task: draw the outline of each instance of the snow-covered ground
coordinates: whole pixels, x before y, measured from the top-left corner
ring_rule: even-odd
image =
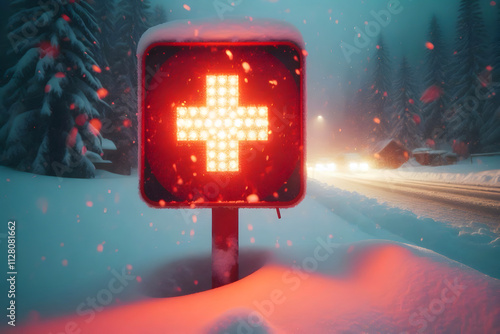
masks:
[[[420,219],[410,212],[385,206],[364,197],[309,180],[307,196],[297,207],[283,211],[279,221],[274,210],[240,210],[241,275],[246,277],[226,287],[210,290],[211,213],[208,209],[178,210],[156,210],[150,208],[139,199],[137,175],[126,177],[99,171],[97,179],[85,180],[37,176],[0,167],[0,218],[4,222],[15,218],[17,225],[17,316],[19,333],[103,333],[325,333],[352,332],[385,333],[456,332],[471,333],[500,331],[500,287],[498,261],[500,250],[495,236],[481,230],[458,230],[430,219]],[[6,228],[0,232],[1,250],[6,254],[5,238]],[[0,291],[9,290],[3,280]]]
[[[369,173],[359,174],[359,176],[370,178],[377,178],[413,180],[459,184],[492,186],[500,188],[500,156],[484,156],[482,157],[475,157],[472,159],[463,160],[454,165],[442,166],[423,166],[419,164],[413,159],[409,161],[400,168],[395,170],[371,170]]]

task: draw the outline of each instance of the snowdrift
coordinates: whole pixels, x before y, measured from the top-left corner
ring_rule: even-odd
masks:
[[[344,332],[397,333],[443,332],[454,333],[492,333],[500,331],[500,282],[427,250],[396,243],[366,241],[343,246],[318,238],[316,247],[312,250],[296,253],[293,259],[275,259],[244,279],[224,287],[181,297],[150,299],[104,310],[92,316],[80,315],[30,323],[19,329],[24,333],[60,333],[70,328],[74,331],[80,329],[85,333],[337,333]],[[184,277],[189,281],[195,277]]]

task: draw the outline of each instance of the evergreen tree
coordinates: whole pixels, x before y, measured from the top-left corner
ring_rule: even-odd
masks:
[[[116,57],[111,69],[114,79],[114,92],[112,102],[112,112],[109,117],[111,121],[114,131],[110,137],[115,143],[120,151],[128,151],[128,161],[134,166],[137,162],[137,97],[137,45],[142,35],[151,25],[151,21],[152,15],[149,0],[121,0],[118,4],[118,14],[115,28],[118,34],[115,49]]]
[[[388,138],[388,131],[389,119],[386,112],[390,100],[389,96],[389,92],[391,85],[391,73],[389,56],[386,49],[385,44],[381,36],[377,43],[375,55],[371,60],[371,78],[366,93],[367,95],[366,116],[367,124],[371,124],[367,131],[367,138],[370,145],[375,144],[379,141]]]
[[[486,67],[485,56],[485,29],[480,7],[479,0],[460,0],[457,28],[457,37],[454,54],[452,58],[451,70],[450,87],[453,87],[451,103],[451,116],[447,119],[448,137],[452,142],[464,142],[471,154],[479,150],[480,131],[482,124],[482,111],[484,107],[484,100],[476,98],[476,90],[481,84],[481,75]]]
[[[21,0],[13,3],[16,10],[9,23],[10,30],[9,38],[18,41],[13,47],[18,57],[17,63],[6,72],[8,82],[2,87],[0,96],[7,109],[8,119],[0,125],[0,163],[39,174],[78,177],[93,177],[94,166],[84,155],[88,149],[98,154],[102,153],[99,129],[100,108],[105,104],[99,98],[104,92],[99,81],[95,77],[96,62],[93,58],[93,51],[97,43],[94,33],[98,28],[92,14],[92,8],[86,1],[64,2],[53,2],[50,7],[40,1]],[[31,26],[31,33],[28,37],[24,32]]]
[[[363,78],[356,91],[351,93],[348,99],[346,109],[348,115],[347,120],[347,125],[349,129],[350,136],[352,139],[354,147],[359,151],[369,150],[367,149],[374,144],[368,140],[367,134],[377,133],[376,132],[379,125],[375,122],[369,110],[371,106],[368,102],[371,95],[371,90],[367,83],[366,78]]]
[[[426,74],[424,80],[424,86],[425,92],[420,99],[424,104],[423,108],[424,128],[424,139],[428,141],[429,146],[439,145],[443,139],[445,130],[444,117],[447,105],[446,94],[448,88],[446,84],[446,72],[447,60],[444,41],[440,27],[436,17],[437,16],[433,16],[430,25],[428,36],[428,48],[426,56]]]
[[[392,138],[397,139],[410,150],[420,147],[422,143],[421,138],[421,133],[419,125],[421,117],[418,98],[419,94],[416,90],[415,81],[411,68],[406,58],[407,57],[403,57],[400,67],[398,71],[394,85],[394,95],[392,99],[391,109],[392,117],[391,123],[392,133]]]
[[[486,77],[483,76],[482,81],[483,86],[480,91],[480,98],[485,100],[484,109],[482,116],[483,120],[483,125],[480,132],[481,134],[480,148],[481,152],[496,152],[500,151],[500,7],[497,11],[496,29],[491,46],[491,51],[490,64],[486,69],[485,73]]]

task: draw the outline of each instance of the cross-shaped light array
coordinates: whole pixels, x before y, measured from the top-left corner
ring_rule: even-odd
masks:
[[[268,107],[239,107],[239,77],[235,75],[207,75],[206,80],[206,107],[177,107],[177,141],[205,141],[207,148],[207,163],[206,168],[208,172],[239,172],[239,141],[268,141]]]

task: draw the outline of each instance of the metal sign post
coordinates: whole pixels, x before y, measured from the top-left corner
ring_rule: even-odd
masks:
[[[238,211],[238,208],[212,208],[212,289],[237,281],[239,276],[239,263],[238,259],[239,255]]]

